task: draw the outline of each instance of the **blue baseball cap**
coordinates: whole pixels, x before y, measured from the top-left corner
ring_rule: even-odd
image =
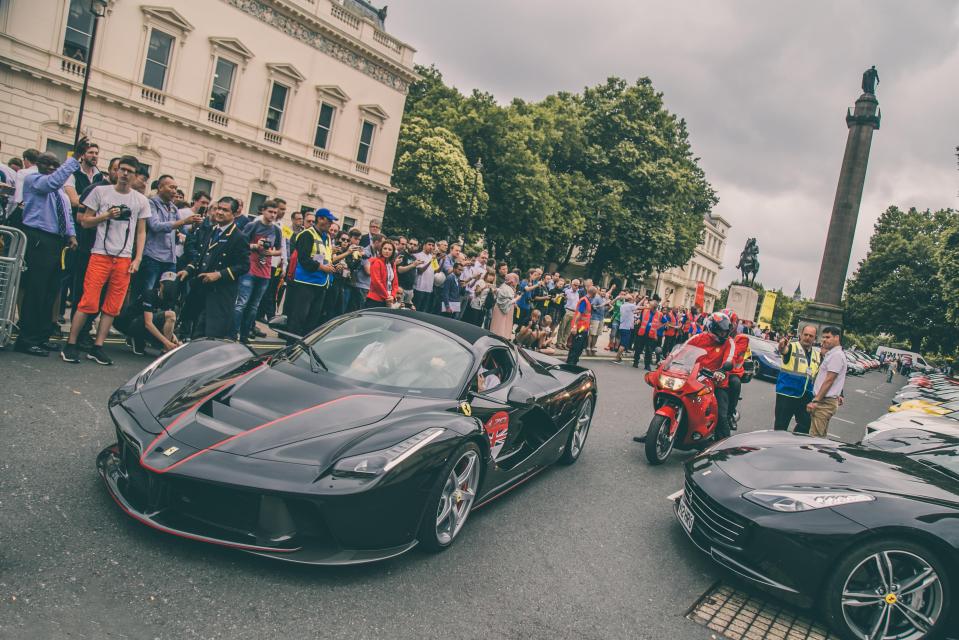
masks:
[[[329,209],[325,208],[320,208],[316,210],[315,215],[317,219],[321,218],[325,218],[331,221],[336,221],[339,219],[331,213]]]

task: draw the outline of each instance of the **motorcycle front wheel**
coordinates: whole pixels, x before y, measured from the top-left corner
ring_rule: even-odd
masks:
[[[670,420],[664,416],[658,414],[653,417],[647,431],[645,442],[645,452],[648,462],[653,465],[662,464],[669,456],[673,449],[676,437],[676,433],[670,434]]]

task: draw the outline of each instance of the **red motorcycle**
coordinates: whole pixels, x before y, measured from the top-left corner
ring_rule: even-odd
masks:
[[[704,448],[710,441],[718,421],[718,404],[714,391],[713,371],[704,368],[696,361],[707,352],[699,347],[684,344],[675,348],[656,370],[645,374],[645,381],[653,387],[655,412],[644,438],[635,439],[644,442],[646,456],[650,464],[656,465],[665,462],[674,448],[689,450]]]

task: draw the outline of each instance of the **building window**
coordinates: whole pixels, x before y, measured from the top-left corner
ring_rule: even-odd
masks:
[[[154,28],[151,31],[148,50],[143,77],[143,84],[159,91],[163,91],[166,83],[172,49],[174,40],[173,36],[167,34]]]
[[[210,99],[209,104],[209,108],[225,113],[228,108],[230,95],[232,91],[233,81],[237,65],[230,61],[221,57],[217,58]]]
[[[356,226],[356,219],[348,216],[344,216],[342,221],[342,225],[341,229],[344,231],[348,231],[352,228]]]
[[[258,213],[262,204],[269,199],[268,195],[255,192],[251,192],[249,203],[249,213],[254,214]]]
[[[327,149],[333,122],[335,108],[327,103],[321,103],[314,142],[314,146],[321,149]]]
[[[281,128],[289,90],[287,86],[274,82],[272,86],[265,125],[267,129],[277,132],[279,132]]]
[[[372,143],[373,143],[374,124],[368,121],[363,120],[356,161],[362,164],[368,164],[371,152]]]
[[[55,155],[61,162],[65,162],[68,157],[68,154],[73,151],[73,145],[53,139],[48,139],[45,148],[45,152]]]
[[[199,177],[195,177],[193,183],[192,193],[204,192],[213,197],[214,181]]]
[[[69,10],[63,48],[63,56],[86,63],[94,20],[89,0],[71,0]]]

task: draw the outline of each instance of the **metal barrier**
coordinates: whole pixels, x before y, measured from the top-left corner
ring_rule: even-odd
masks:
[[[6,346],[10,339],[14,324],[14,314],[21,275],[24,270],[24,258],[27,240],[26,235],[17,228],[5,226],[0,226],[0,348]]]

